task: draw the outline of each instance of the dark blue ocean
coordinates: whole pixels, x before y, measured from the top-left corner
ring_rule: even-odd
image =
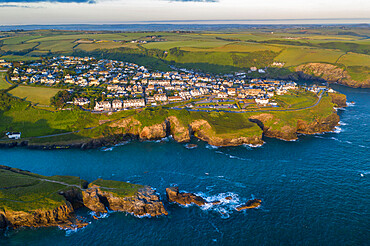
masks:
[[[370,245],[370,90],[345,88],[340,86],[332,86],[337,90],[347,95],[348,101],[355,101],[344,110],[338,110],[342,124],[332,133],[310,136],[301,136],[298,141],[288,142],[266,138],[264,146],[256,148],[245,146],[225,148],[214,148],[201,141],[193,140],[199,147],[191,150],[171,140],[160,142],[132,142],[125,145],[114,147],[112,151],[92,150],[63,150],[43,151],[18,148],[14,149],[0,149],[0,163],[45,175],[74,175],[90,181],[100,178],[118,180],[150,185],[155,188],[165,201],[165,205],[170,214],[166,217],[154,218],[138,218],[122,213],[112,213],[99,220],[92,219],[87,210],[78,210],[78,214],[87,218],[92,223],[85,228],[77,231],[65,231],[57,228],[23,229],[9,231],[0,234],[0,245],[179,245]],[[222,199],[231,194],[237,202],[227,203],[202,209],[196,206],[184,207],[169,204],[165,199],[165,188],[176,184],[183,190],[200,194],[208,199]],[[238,212],[233,209],[236,205],[253,197],[263,199],[263,205],[258,209]]]

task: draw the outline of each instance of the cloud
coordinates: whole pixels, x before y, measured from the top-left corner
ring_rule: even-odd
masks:
[[[6,8],[31,8],[30,6],[24,5],[8,4],[0,4],[0,9],[1,7]]]
[[[21,3],[25,4],[32,3],[46,2],[55,3],[90,3],[88,4],[96,3],[96,1],[94,0],[0,0],[0,7],[28,7],[15,4],[13,3]]]
[[[217,2],[220,0],[170,0],[170,2]]]

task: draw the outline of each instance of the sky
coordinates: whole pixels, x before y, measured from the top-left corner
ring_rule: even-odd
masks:
[[[37,24],[103,24],[137,22],[150,22],[174,20],[178,21],[191,20],[234,20],[238,20],[280,19],[336,19],[331,22],[344,22],[337,19],[356,19],[348,22],[357,23],[366,22],[357,19],[370,18],[370,0],[364,0],[251,0],[51,0],[47,1],[33,0],[29,1],[21,0],[0,0],[0,25]]]

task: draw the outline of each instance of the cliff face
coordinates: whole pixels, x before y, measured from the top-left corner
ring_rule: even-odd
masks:
[[[167,126],[166,122],[162,122],[161,124],[157,124],[150,126],[146,126],[141,130],[139,134],[139,138],[142,140],[150,140],[159,139],[163,138],[167,136]]]
[[[298,120],[297,123],[297,131],[298,133],[307,134],[322,133],[331,131],[335,128],[334,127],[338,125],[340,119],[338,115],[336,113],[332,113],[331,115],[325,118],[321,118],[316,120],[312,122],[307,122],[302,120]]]
[[[289,125],[285,125],[281,127],[277,127],[278,124],[280,124],[280,119],[276,118],[274,115],[266,113],[261,113],[263,114],[255,115],[251,116],[250,120],[256,123],[260,126],[263,131],[263,133],[266,137],[275,138],[286,140],[288,140],[288,141],[297,139],[297,132],[296,127]]]
[[[190,132],[189,127],[187,127],[183,126],[175,116],[171,116],[167,118],[167,120],[170,125],[170,133],[173,137],[175,141],[180,142],[186,142],[190,141]]]
[[[310,63],[297,66],[295,71],[302,72],[310,77],[310,75],[321,78],[329,82],[334,82],[348,86],[358,88],[370,88],[370,79],[362,81],[356,81],[351,78],[347,71],[334,65],[321,63]]]
[[[68,201],[66,204],[49,210],[38,209],[33,211],[12,211],[10,210],[0,211],[0,228],[4,228],[11,227],[9,228],[28,227],[37,227],[60,226],[70,226],[77,222],[74,218],[74,210],[72,206]]]
[[[259,123],[263,130],[265,136],[267,137],[276,138],[289,141],[298,139],[297,133],[306,134],[311,134],[328,132],[333,130],[335,126],[337,126],[340,120],[338,115],[334,112],[326,117],[318,117],[314,120],[308,121],[301,119],[297,119],[295,123],[293,122],[280,127],[275,127],[280,123],[278,118],[270,114],[263,114],[252,116],[251,119]]]
[[[338,107],[345,107],[348,105],[346,104],[347,100],[346,95],[338,93],[329,93],[329,95],[331,98],[333,103]]]
[[[158,196],[153,189],[149,187],[145,187],[139,190],[134,196],[128,197],[121,197],[114,194],[114,193],[95,185],[94,185],[83,192],[83,198],[85,206],[91,210],[98,213],[103,213],[107,212],[107,209],[114,211],[126,212],[131,213],[137,216],[149,216],[153,217],[161,215],[166,215],[168,214]]]
[[[207,202],[201,197],[191,193],[179,192],[179,188],[177,187],[169,187],[171,188],[166,188],[166,192],[168,200],[171,202],[177,203],[181,205],[186,205],[195,204],[199,206],[202,206],[206,204]]]
[[[67,176],[64,181],[62,176],[53,176],[51,177],[36,175],[27,171],[0,165],[0,197],[2,198],[0,204],[0,229],[24,227],[43,227],[58,226],[62,228],[78,228],[86,226],[88,223],[78,220],[75,215],[74,211],[79,208],[86,207],[98,213],[105,213],[108,209],[112,211],[119,211],[131,213],[138,216],[151,216],[168,215],[159,197],[151,187],[132,184],[124,182],[98,179],[88,186],[87,182],[77,177]],[[96,186],[94,182],[100,182],[109,187]]]
[[[257,134],[256,136],[250,137],[235,137],[235,138],[227,136],[219,136],[215,133],[210,125],[207,121],[203,120],[196,120],[190,124],[191,129],[195,137],[207,142],[212,145],[217,146],[236,146],[244,144],[248,144],[257,145],[263,144],[262,135]]]

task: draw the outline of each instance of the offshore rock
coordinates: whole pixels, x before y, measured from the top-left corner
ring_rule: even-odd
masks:
[[[186,205],[195,204],[199,206],[202,206],[206,204],[207,203],[203,198],[192,193],[179,192],[179,188],[177,187],[169,187],[171,188],[166,188],[166,192],[168,200],[171,202],[177,203],[181,205]]]
[[[262,201],[261,199],[253,199],[246,202],[246,203],[235,208],[238,211],[244,210],[248,209],[257,208],[261,205]]]

